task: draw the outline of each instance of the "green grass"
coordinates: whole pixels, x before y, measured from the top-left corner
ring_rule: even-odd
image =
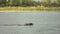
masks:
[[[17,7],[13,7],[15,8],[9,7],[11,8],[6,7],[4,8],[0,8],[0,11],[60,11],[60,8],[35,8],[25,7],[23,8],[19,7],[21,8]]]

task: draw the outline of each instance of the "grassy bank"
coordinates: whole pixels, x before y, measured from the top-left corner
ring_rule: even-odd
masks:
[[[14,11],[18,12],[19,10],[19,12],[24,11],[60,11],[60,8],[55,7],[51,7],[43,8],[39,7],[41,8],[37,7],[38,8],[34,7],[0,7],[0,12],[3,11],[3,12],[8,11],[12,11],[16,12]]]

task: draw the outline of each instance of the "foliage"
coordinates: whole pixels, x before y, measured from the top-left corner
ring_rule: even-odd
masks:
[[[51,0],[45,0],[41,2],[37,1],[29,0],[7,0],[9,1],[5,0],[0,0],[0,6],[26,6],[24,7],[29,6],[41,6],[52,7],[56,7],[60,6],[60,0],[57,0],[57,3],[56,1],[52,3]]]
[[[57,0],[57,3],[59,7],[60,5],[60,0]]]

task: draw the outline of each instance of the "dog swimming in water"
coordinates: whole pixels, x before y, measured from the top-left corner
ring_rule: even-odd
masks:
[[[24,24],[24,26],[32,26],[34,24],[32,23],[28,23]]]

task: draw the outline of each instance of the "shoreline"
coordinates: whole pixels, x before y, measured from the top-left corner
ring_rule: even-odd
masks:
[[[58,11],[59,13],[60,9],[59,7],[49,7],[51,8],[47,7],[46,8],[44,7],[2,7],[4,8],[0,7],[0,12],[11,12],[9,11],[13,12],[11,11],[16,12],[23,12],[27,11],[25,12],[31,11],[32,12],[37,11],[35,12],[43,11],[41,12],[45,11],[49,12],[50,11],[56,11],[54,12]]]

